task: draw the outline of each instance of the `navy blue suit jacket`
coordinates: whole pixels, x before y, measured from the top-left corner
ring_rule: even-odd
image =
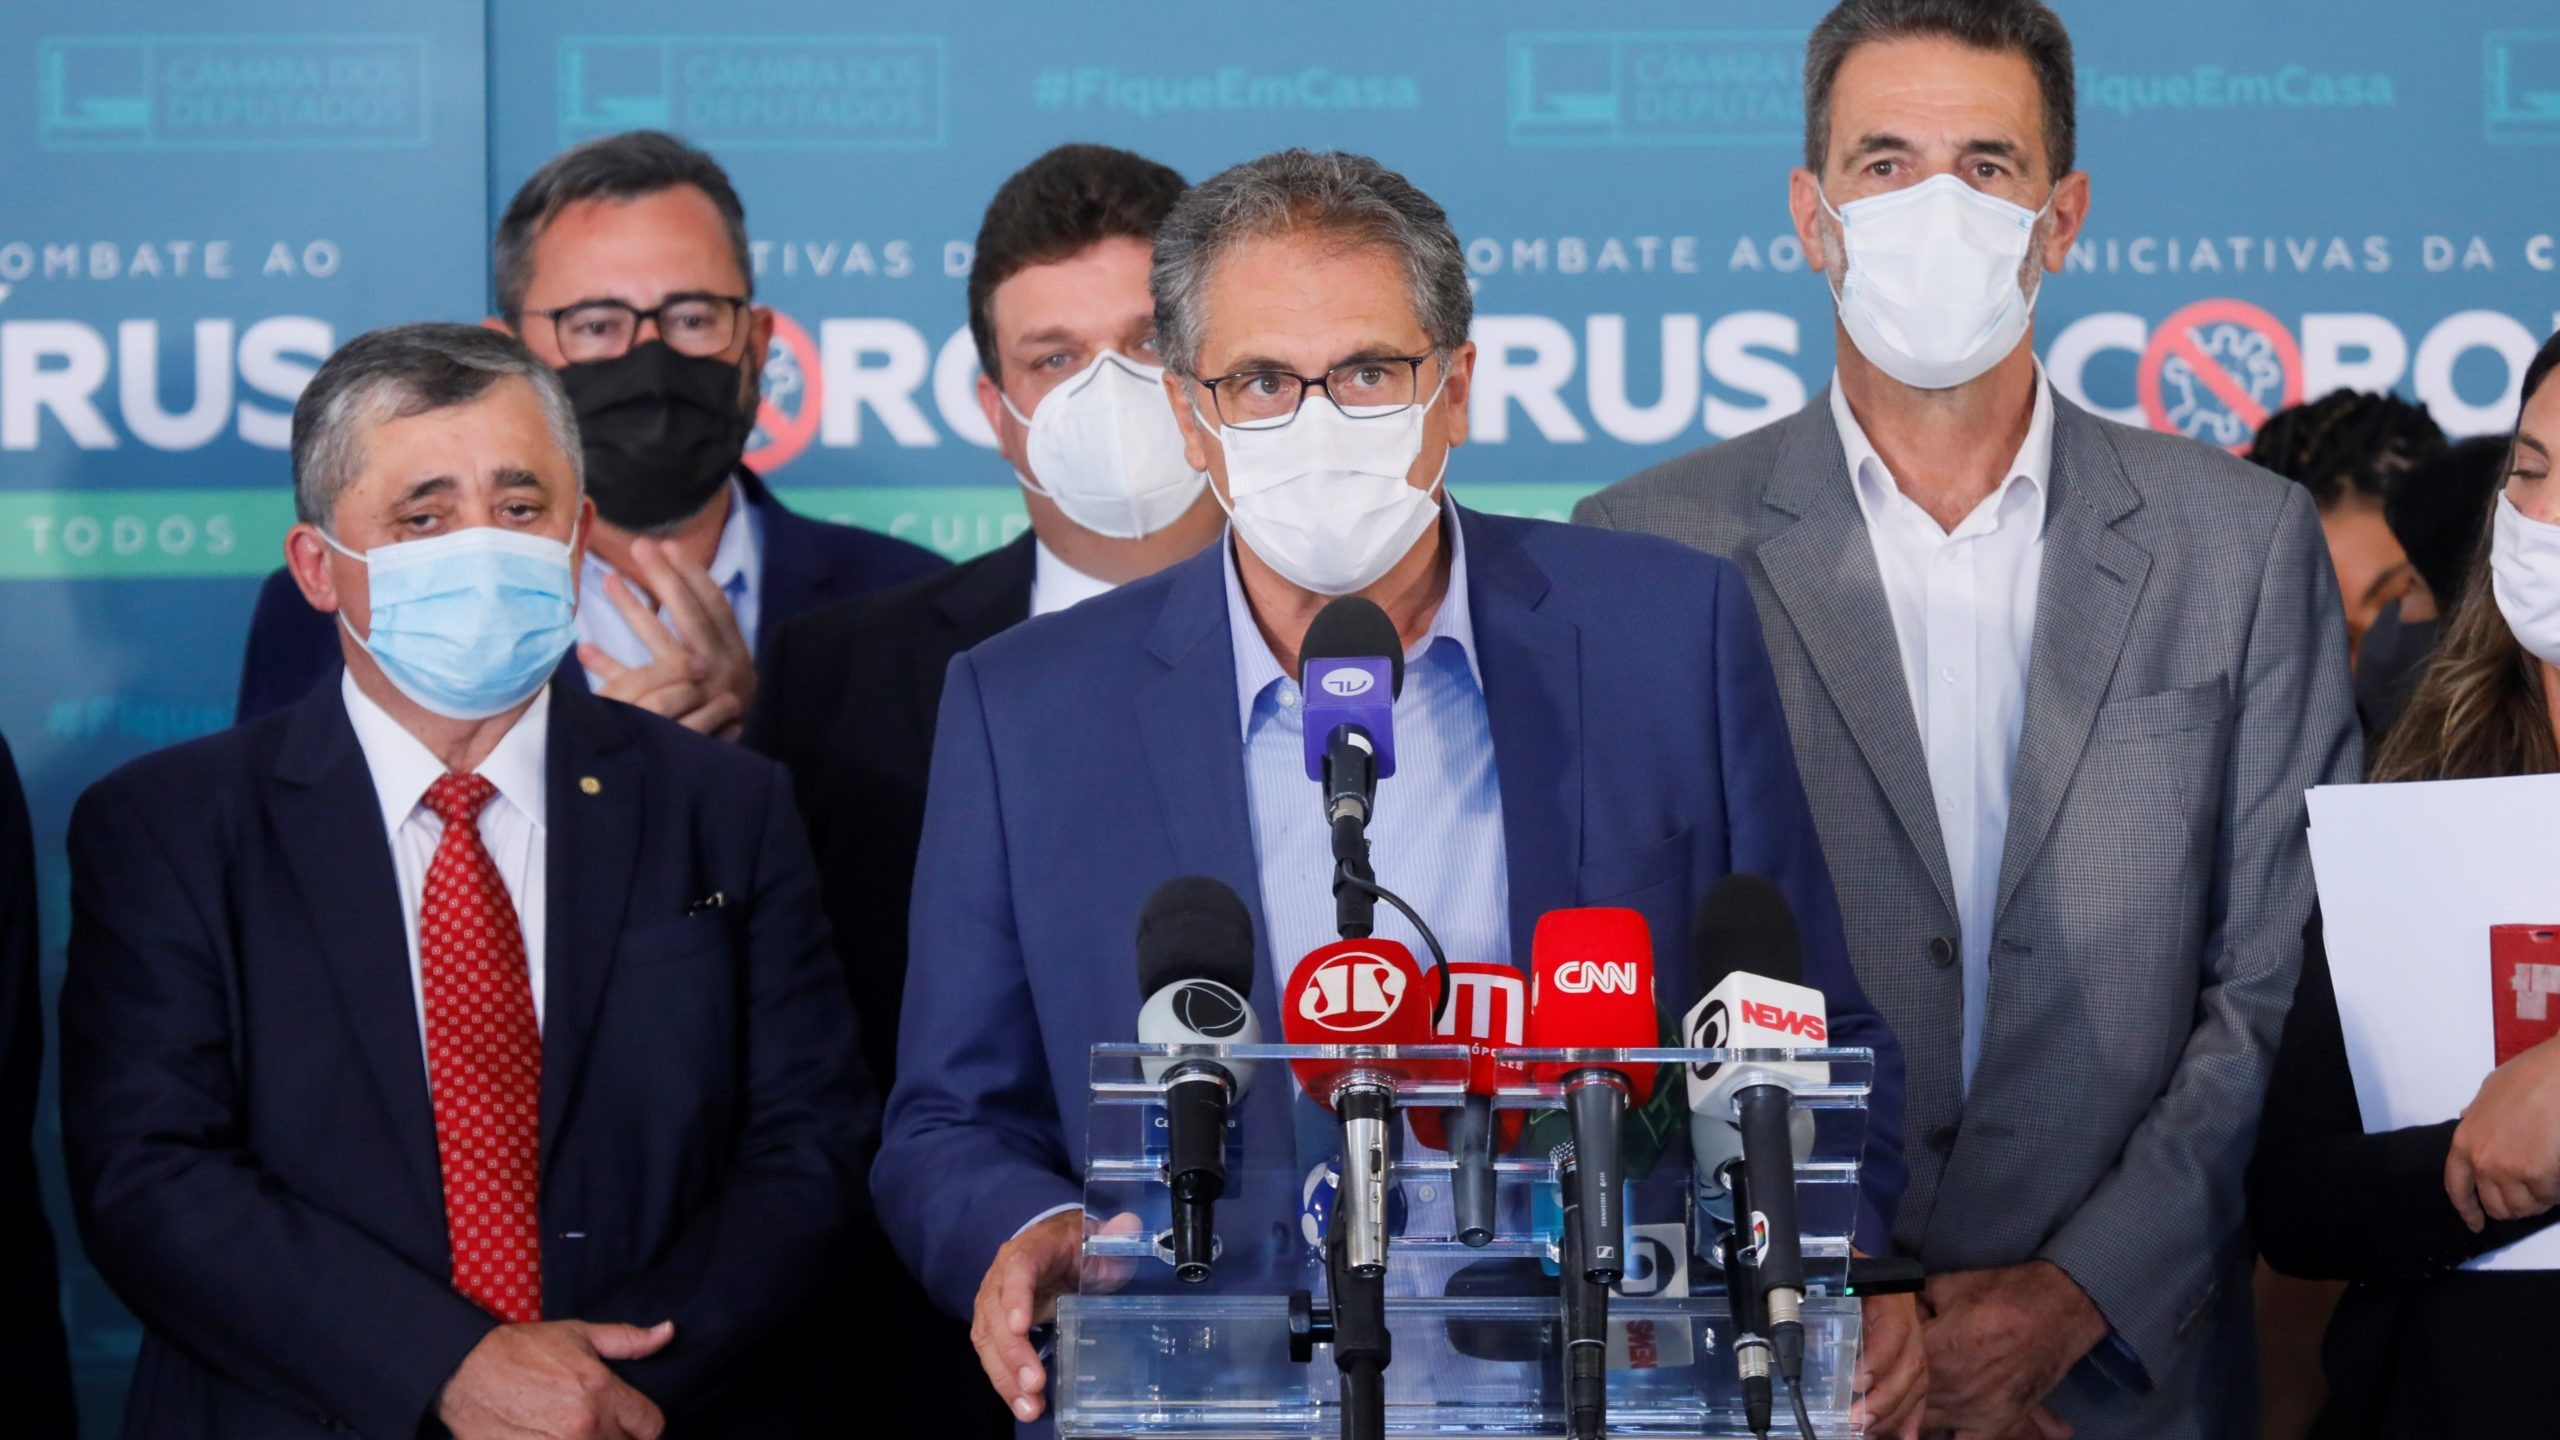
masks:
[[[757,475],[741,467],[738,475],[761,524],[764,552],[757,634],[752,637],[761,670],[783,624],[829,601],[895,585],[946,568],[949,562],[930,550],[872,530],[802,517],[783,506]],[[336,615],[313,610],[285,569],[277,569],[262,583],[253,614],[234,716],[241,723],[289,707],[341,672]],[[563,661],[557,675],[565,687],[585,688],[584,672],[573,650]]]
[[[433,1117],[390,847],[362,751],[334,686],[282,713],[134,761],[87,791],[70,823],[74,916],[61,1006],[64,1128],[74,1203],[92,1261],[147,1327],[124,1433],[139,1437],[318,1436],[334,1432],[406,1440],[432,1425],[438,1391],[495,1320],[454,1290]],[[565,686],[554,691],[548,740],[546,998],[541,1102],[544,1316],[677,1326],[668,1349],[619,1369],[689,1434],[804,1434],[787,1386],[767,1376],[770,1342],[865,1210],[861,1173],[878,1117],[785,774],[769,760]]]
[[[1215,548],[1155,576],[1012,629],[954,659],[945,688],[911,915],[910,965],[895,1083],[872,1187],[889,1235],[941,1307],[965,1314],[996,1249],[1037,1212],[1080,1200],[1090,1045],[1132,1038],[1141,1001],[1131,942],[1145,897],[1165,878],[1199,872],[1230,884],[1256,914],[1260,953],[1252,996],[1265,1037],[1280,1036],[1250,819],[1220,550]],[[1863,1238],[1881,1248],[1902,1181],[1899,1048],[1855,980],[1747,585],[1731,564],[1664,541],[1463,511],[1475,639],[1500,777],[1514,955],[1528,956],[1537,917],[1553,908],[1620,904],[1643,912],[1656,939],[1658,992],[1683,1006],[1702,989],[1684,945],[1693,909],[1716,878],[1742,870],[1771,877],[1792,898],[1804,936],[1806,981],[1827,992],[1835,1044],[1877,1050]],[[1295,1244],[1295,1192],[1222,1199],[1217,1222],[1226,1249]],[[1286,1076],[1267,1075],[1246,1096],[1247,1148],[1292,1134]]]

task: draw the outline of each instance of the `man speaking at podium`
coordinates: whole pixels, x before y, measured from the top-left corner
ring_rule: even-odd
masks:
[[[1468,512],[1442,493],[1451,453],[1468,435],[1471,300],[1460,249],[1441,208],[1402,177],[1360,156],[1284,151],[1233,168],[1187,193],[1159,229],[1151,280],[1169,399],[1232,524],[1228,540],[1165,572],[1009,631],[954,660],[945,689],[914,896],[901,1063],[873,1185],[889,1235],[943,1308],[967,1315],[989,1379],[1025,1422],[1042,1415],[1046,1377],[1026,1333],[1076,1281],[1089,1047],[1132,1037],[1142,999],[1130,943],[1145,897],[1168,877],[1204,873],[1243,895],[1258,921],[1260,1032],[1280,1035],[1275,997],[1299,956],[1334,938],[1330,851],[1319,790],[1303,777],[1296,674],[1307,626],[1334,595],[1365,595],[1395,623],[1408,667],[1395,718],[1399,755],[1370,830],[1378,881],[1411,901],[1457,959],[1521,963],[1538,916],[1571,905],[1623,905],[1643,912],[1658,940],[1658,986],[1678,1005],[1698,986],[1680,938],[1695,902],[1724,873],[1754,871],[1782,885],[1803,923],[1808,981],[1828,992],[1836,1043],[1879,1055],[1860,1238],[1880,1246],[1901,1186],[1899,1052],[1856,984],[1747,590],[1731,565],[1659,541]],[[1222,1267],[1299,1245],[1295,1190],[1221,1200]],[[1261,1084],[1243,1102],[1247,1147],[1289,1143],[1289,1085]],[[1911,1330],[1909,1306],[1872,1310],[1891,1392],[1915,1388],[1893,1354]],[[1412,931],[1382,910],[1378,933],[1420,947]]]

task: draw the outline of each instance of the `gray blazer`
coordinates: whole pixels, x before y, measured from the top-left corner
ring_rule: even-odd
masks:
[[[2084,1437],[2245,1436],[2255,1425],[2242,1179],[2313,902],[2303,791],[2361,773],[2341,605],[2313,504],[2299,487],[2203,444],[2105,422],[2057,396],[2040,597],[1993,929],[1983,1049],[1969,1100],[1961,1089],[1958,916],[1926,766],[1880,576],[1826,396],[1783,421],[1650,469],[1581,502],[1576,520],[1677,539],[1738,562],[1753,588],[1819,833],[1831,863],[1860,980],[1899,1034],[1906,1055],[1910,1185],[1895,1224],[1896,1243],[1937,1272],[2051,1259],[2094,1298],[2115,1332],[2053,1402]]]

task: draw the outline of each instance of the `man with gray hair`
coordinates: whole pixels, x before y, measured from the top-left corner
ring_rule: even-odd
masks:
[[[1475,513],[1443,494],[1451,459],[1468,435],[1471,301],[1458,243],[1440,207],[1403,177],[1364,157],[1288,150],[1234,167],[1185,194],[1158,230],[1151,282],[1167,398],[1231,525],[1225,539],[1191,561],[1003,633],[953,660],[944,691],[914,897],[900,1064],[874,1187],[890,1237],[944,1309],[968,1317],[989,1380],[1025,1423],[1042,1416],[1047,1376],[1028,1334],[1075,1281],[1087,1224],[1080,1186],[1088,1158],[1082,1111],[1093,1043],[1128,1038],[1141,1001],[1127,941],[1151,890],[1177,875],[1213,876],[1243,898],[1254,919],[1260,1033],[1280,1036],[1279,997],[1300,956],[1336,939],[1330,831],[1302,759],[1301,650],[1317,613],[1338,596],[1365,596],[1394,624],[1405,667],[1394,709],[1396,767],[1369,826],[1377,882],[1411,902],[1454,958],[1525,967],[1539,916],[1573,906],[1628,906],[1651,926],[1661,994],[1698,993],[1681,935],[1710,884],[1744,870],[1782,886],[1803,926],[1806,981],[1827,991],[1835,1043],[1876,1049],[1873,1123],[1858,1234],[1883,1246],[1900,1186],[1898,1055],[1848,970],[1831,886],[1791,760],[1749,596],[1732,566],[1660,541]],[[1246,1162],[1219,1203],[1220,1273],[1303,1274],[1290,1086],[1276,1075],[1241,1101]],[[1906,1299],[1870,1308],[1888,1358],[1912,1328]],[[1377,934],[1426,950],[1404,918],[1381,909]],[[1880,1403],[1909,1404],[1909,1376],[1889,1363]]]
[[[2090,210],[2090,179],[2074,167],[2072,48],[2061,21],[2037,0],[1845,0],[1814,28],[1806,49],[1806,153],[1788,188],[1797,234],[1837,301],[1837,376],[1826,398],[1759,432],[1659,466],[1583,502],[1577,519],[1672,538],[1734,561],[1751,582],[1825,850],[1857,883],[1842,892],[1852,959],[1908,1048],[1913,1175],[1894,1241],[1928,1267],[1929,1430],[1967,1437],[2220,1437],[2255,1433],[2242,1182],[2313,899],[2303,793],[2359,772],[2341,604],[2306,493],[2207,445],[2104,422],[2053,391],[2034,356],[2031,317],[2042,274],[2061,270]]]
[[[835,1241],[863,1212],[859,1169],[876,1113],[785,777],[775,764],[552,678],[575,635],[576,565],[595,514],[581,487],[577,426],[560,379],[513,338],[479,326],[415,325],[358,336],[322,365],[297,402],[291,439],[299,517],[286,545],[297,590],[337,633],[343,675],[280,713],[138,760],[90,788],[70,823],[74,913],[61,1006],[63,1125],[75,1207],[91,1257],[147,1329],[124,1432],[130,1436],[603,1436],[812,1434],[770,1357]]]
[[[551,158],[520,186],[500,220],[491,249],[496,313],[487,323],[516,335],[561,378],[578,415],[589,492],[598,513],[579,563],[578,662],[563,677],[725,738],[739,734],[774,637],[786,621],[826,603],[944,569],[941,557],[901,539],[792,513],[744,463],[776,317],[755,299],[744,204],[714,157],[663,131],[634,131],[592,139]],[[288,706],[336,674],[336,643],[280,569],[262,587],[244,658],[237,717],[243,721]]]

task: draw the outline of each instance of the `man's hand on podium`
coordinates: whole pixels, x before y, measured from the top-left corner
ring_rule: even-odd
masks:
[[[1022,1422],[1036,1420],[1045,1408],[1046,1373],[1028,1336],[1032,1327],[1054,1319],[1058,1297],[1073,1290],[1103,1294],[1125,1285],[1131,1272],[1127,1262],[1103,1259],[1081,1269],[1079,1263],[1089,1223],[1081,1211],[1064,1211],[1031,1224],[1000,1248],[982,1282],[974,1307],[971,1338],[990,1383]],[[1137,1234],[1142,1224],[1135,1214],[1123,1213],[1097,1227],[1100,1234]]]
[[[1866,1435],[1884,1440],[1918,1440],[1929,1383],[1927,1350],[1921,1336],[1918,1297],[1910,1294],[1871,1295],[1862,1300],[1863,1348],[1856,1388],[1859,1393],[1856,1409]]]

